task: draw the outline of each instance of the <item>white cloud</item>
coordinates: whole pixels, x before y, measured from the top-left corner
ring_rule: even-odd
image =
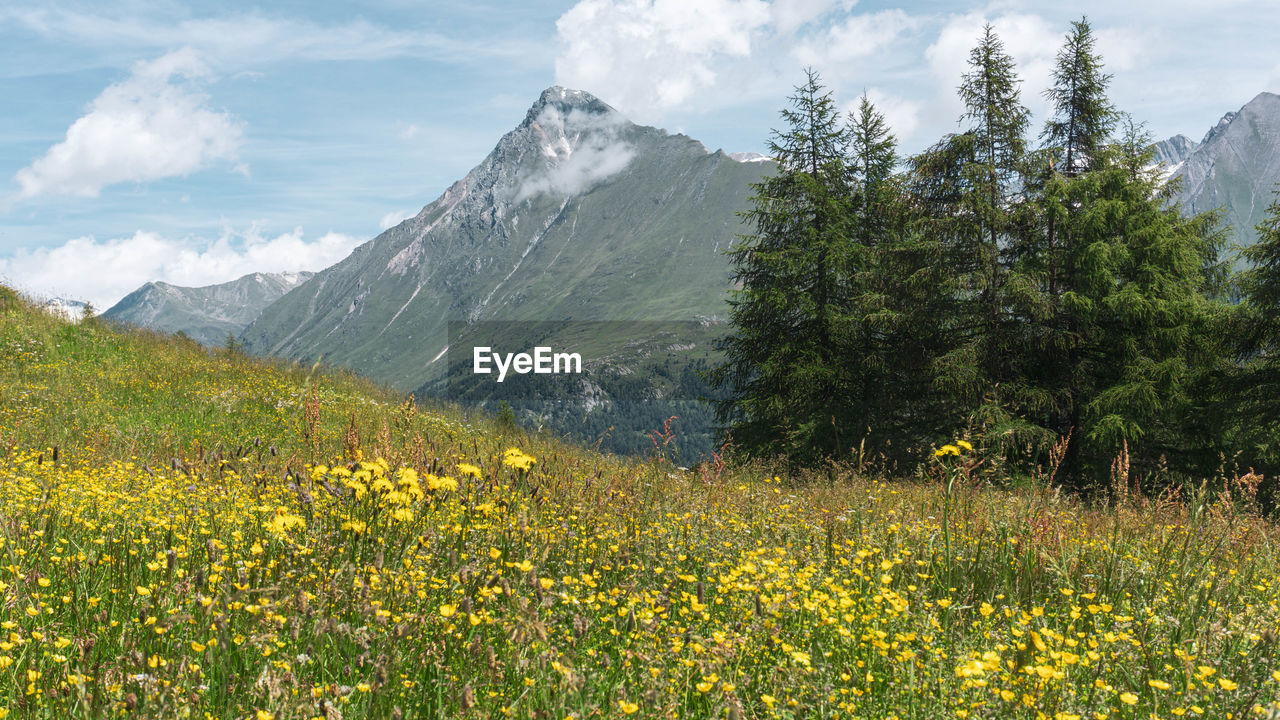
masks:
[[[566,159],[540,175],[521,184],[514,201],[518,202],[541,193],[563,196],[571,196],[584,192],[605,179],[623,170],[635,156],[634,148],[624,143],[588,143],[578,148]]]
[[[353,237],[331,232],[312,240],[305,240],[301,228],[273,237],[264,237],[256,226],[240,232],[228,229],[214,242],[196,239],[176,240],[141,230],[131,236],[100,241],[91,236],[73,239],[57,247],[18,251],[14,256],[0,259],[0,276],[8,283],[35,295],[68,297],[92,302],[101,312],[146,282],[158,280],[182,286],[201,286],[230,281],[253,272],[320,271],[346,257],[361,242]]]
[[[97,196],[104,186],[124,182],[143,182],[167,177],[188,175],[218,160],[234,160],[242,138],[242,124],[232,116],[208,108],[208,97],[193,86],[210,75],[207,67],[192,50],[171,52],[153,61],[136,64],[130,77],[105,89],[89,106],[89,112],[70,125],[63,141],[55,145],[31,165],[14,176],[21,187],[17,198],[27,199],[45,195]]]
[[[829,87],[837,89],[866,69],[861,66],[919,23],[901,10],[853,14],[854,0],[581,0],[557,21],[559,52],[556,62],[557,84],[598,93],[634,120],[658,123],[669,113],[685,110],[704,112],[761,99],[784,97],[801,78],[805,65],[816,67]]]
[[[891,131],[900,142],[905,138],[911,137],[919,127],[920,121],[921,103],[888,93],[876,86],[866,90],[867,97],[879,112],[884,115]],[[846,112],[856,112],[861,101],[856,99],[846,103]]]
[[[544,193],[560,196],[571,196],[585,192],[607,178],[623,170],[635,156],[635,148],[618,137],[618,130],[625,126],[625,119],[615,114],[590,114],[575,109],[565,116],[554,106],[547,106],[534,121],[545,139],[542,152],[547,164],[545,171],[522,180],[513,201],[518,203],[527,198]]]
[[[770,7],[771,17],[779,32],[786,34],[790,33],[801,27],[821,18],[837,6],[847,10],[856,4],[856,0],[773,0]]]
[[[337,24],[325,24],[303,19],[272,17],[256,12],[197,18],[164,18],[163,12],[144,15],[123,13],[101,14],[61,8],[0,8],[0,21],[9,20],[45,37],[110,49],[126,48],[155,50],[191,46],[226,67],[241,67],[285,59],[330,60],[378,60],[401,57],[419,57],[454,63],[496,58],[525,59],[537,50],[531,44],[508,38],[496,43],[489,36],[480,41],[460,39],[432,31],[416,29],[395,29],[359,19]]]
[[[1173,44],[1162,38],[1162,33],[1154,29],[1138,29],[1118,28],[1105,28],[1095,31],[1096,43],[1095,51],[1102,56],[1105,72],[1112,73],[1129,72],[1141,67],[1144,61],[1148,61]]]
[[[599,93],[634,119],[652,119],[691,100],[695,95],[714,86],[727,62],[741,61],[751,54],[753,35],[770,23],[770,6],[762,0],[705,0],[697,3],[686,0],[582,0],[556,21],[561,50],[556,62],[557,84]]]
[[[396,210],[386,214],[380,219],[379,224],[380,229],[384,231],[399,224],[404,221],[415,216],[416,212],[405,210]]]
[[[803,65],[820,68],[834,67],[873,56],[893,43],[903,32],[916,26],[918,22],[900,10],[889,10],[876,13],[851,16],[843,22],[832,25],[827,31],[797,45],[791,54]]]

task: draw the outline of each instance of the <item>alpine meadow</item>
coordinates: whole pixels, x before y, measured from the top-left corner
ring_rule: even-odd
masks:
[[[235,337],[221,348],[91,315],[68,320],[11,288],[0,287],[0,720],[82,718],[297,720],[472,718],[583,720],[609,718],[1074,720],[1280,718],[1280,200],[1271,203],[1254,243],[1235,252],[1221,212],[1185,213],[1141,123],[1114,107],[1093,29],[1082,19],[1067,29],[1046,98],[1053,114],[1038,122],[1021,102],[1018,69],[991,25],[978,38],[958,87],[963,129],[905,158],[884,115],[865,94],[848,114],[811,69],[787,102],[730,249],[729,328],[709,356],[706,382],[720,426],[719,449],[689,468],[673,440],[675,417],[650,431],[645,455],[624,455],[498,414],[411,395],[317,361],[251,356]],[[309,300],[342,284],[317,276],[257,279],[201,294],[158,283],[133,297],[135,315],[200,318],[211,338],[245,324],[236,298],[283,304],[247,338],[297,332]],[[750,170],[681,136],[677,144],[727,198]],[[307,353],[332,334],[318,323],[307,327]],[[652,132],[611,121],[607,130],[648,139]],[[532,110],[520,136],[546,133]],[[163,297],[178,297],[182,313],[157,310]],[[489,190],[510,178],[491,162]],[[381,351],[348,341],[348,356]],[[576,94],[556,87],[542,106]],[[666,280],[714,263],[669,269]],[[714,294],[710,279],[684,299]],[[442,281],[430,302],[451,303]]]

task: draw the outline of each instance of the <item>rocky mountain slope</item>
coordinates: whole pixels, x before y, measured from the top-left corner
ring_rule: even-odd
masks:
[[[1171,175],[1177,172],[1190,155],[1195,151],[1199,144],[1185,135],[1180,134],[1156,143],[1153,147],[1155,163],[1162,166],[1167,174]]]
[[[480,164],[414,217],[382,233],[268,308],[240,336],[251,352],[345,366],[419,396],[444,395],[493,408],[506,400],[523,419],[568,431],[613,450],[635,450],[650,446],[645,430],[656,428],[670,415],[680,415],[686,448],[710,449],[710,410],[696,399],[706,390],[697,374],[728,311],[729,265],[724,252],[745,229],[737,213],[747,208],[752,184],[772,169],[771,161],[753,154],[738,160],[688,137],[634,124],[591,94],[555,87],[548,89]],[[555,384],[542,375],[537,382],[478,386],[469,367],[471,347],[517,340],[582,353],[587,374]]]
[[[737,216],[768,163],[739,162],[688,137],[634,124],[588,93],[553,87],[544,92],[517,128],[505,135],[485,160],[414,217],[386,231],[269,308],[242,335],[249,349],[259,353],[326,361],[355,368],[403,390],[413,390],[441,372],[448,322],[562,320],[653,321],[717,320],[727,316],[728,261],[722,252],[743,228]]]
[[[309,272],[292,273],[254,273],[226,283],[194,288],[178,286],[163,282],[150,282],[122,299],[102,315],[108,319],[167,332],[182,332],[205,345],[216,346],[223,345],[229,336],[238,335],[270,305],[313,275]]]
[[[1166,163],[1172,171],[1171,178],[1182,183],[1175,201],[1190,214],[1222,207],[1224,211],[1224,220],[1232,225],[1232,241],[1244,245],[1252,244],[1257,238],[1255,227],[1263,219],[1266,209],[1274,199],[1280,178],[1280,95],[1265,92],[1258,95],[1238,111],[1227,113],[1199,144],[1192,143],[1184,136],[1177,136],[1156,145],[1157,159]]]

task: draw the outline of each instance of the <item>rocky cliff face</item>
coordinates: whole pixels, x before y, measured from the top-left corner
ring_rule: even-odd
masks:
[[[1233,241],[1245,245],[1252,244],[1257,238],[1255,226],[1262,221],[1266,209],[1274,199],[1280,177],[1280,95],[1261,93],[1237,112],[1227,113],[1179,163],[1170,163],[1175,169],[1171,177],[1181,183],[1176,201],[1190,214],[1221,208],[1224,212],[1224,220],[1233,226]],[[1176,137],[1157,146],[1157,157],[1162,153],[1173,160],[1178,157]]]
[[[480,164],[417,215],[380,235],[271,306],[241,335],[251,351],[301,359],[325,358],[405,390],[413,390],[442,371],[448,321],[517,320],[687,320],[725,317],[729,267],[723,252],[743,229],[736,213],[746,208],[750,187],[771,165],[736,161],[685,136],[633,124],[608,105],[586,93],[554,87],[544,92],[522,120]]]
[[[196,288],[177,286],[162,282],[150,282],[128,295],[104,313],[103,318],[172,333],[181,332],[206,345],[215,346],[224,344],[229,335],[237,335],[268,306],[311,277],[313,272],[293,273],[254,273],[226,283]]]
[[[1153,146],[1155,162],[1163,167],[1167,175],[1171,175],[1177,172],[1199,145],[1185,135],[1180,134],[1157,143]]]

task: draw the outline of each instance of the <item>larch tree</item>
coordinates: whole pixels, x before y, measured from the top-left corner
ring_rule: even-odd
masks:
[[[1096,218],[1081,212],[1090,206],[1104,186],[1089,171],[1102,171],[1106,147],[1111,140],[1117,115],[1106,93],[1112,76],[1103,72],[1103,60],[1095,51],[1095,38],[1086,18],[1073,23],[1056,58],[1052,86],[1044,92],[1053,110],[1041,135],[1045,147],[1033,164],[1039,172],[1030,183],[1036,200],[1039,225],[1019,254],[1024,270],[1035,277],[1042,301],[1028,304],[1026,339],[1022,370],[1029,383],[1037,387],[1045,399],[1044,410],[1036,420],[1057,437],[1072,436],[1065,459],[1066,475],[1076,472],[1083,438],[1077,435],[1085,404],[1093,393],[1104,296],[1113,289],[1119,255],[1113,245],[1122,238],[1098,232]]]

